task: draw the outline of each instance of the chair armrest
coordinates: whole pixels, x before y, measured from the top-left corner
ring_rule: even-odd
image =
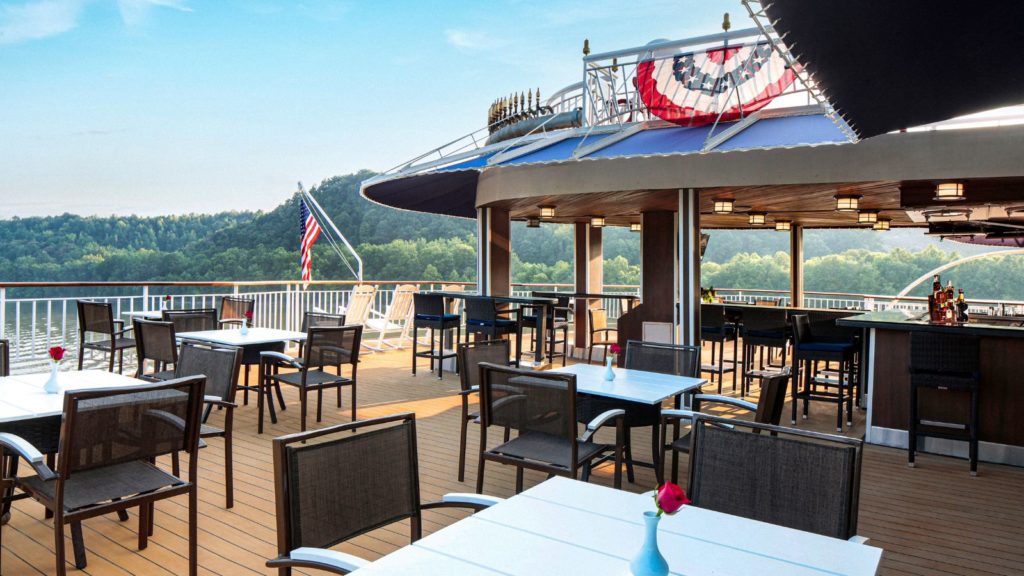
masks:
[[[289,365],[297,369],[301,369],[302,365],[295,358],[279,352],[269,351],[264,351],[260,353],[261,361],[266,360]]]
[[[662,420],[680,420],[684,419],[688,420],[692,420],[695,412],[691,410],[681,409],[666,409],[661,411]]]
[[[693,399],[701,403],[710,402],[721,404],[724,404],[754,412],[757,410],[757,405],[753,403],[735,398],[724,396],[704,394],[696,394]]]
[[[855,535],[847,540],[852,543],[866,545],[869,540],[868,538],[863,536]]]
[[[487,495],[472,493],[449,493],[444,495],[440,501],[425,503],[421,505],[421,509],[428,509],[450,507],[467,508],[477,511],[483,510],[489,507],[504,501],[504,499]]]
[[[302,547],[291,551],[287,557],[281,557],[270,560],[266,563],[267,567],[275,568],[296,567],[310,567],[344,575],[369,565],[369,561],[354,555],[332,550],[307,547]]]
[[[597,431],[597,430],[606,425],[611,421],[623,418],[625,414],[625,410],[621,409],[611,409],[600,414],[588,423],[586,427],[586,431],[580,440],[589,441]]]
[[[479,388],[475,386],[467,390],[459,390],[458,395],[464,396],[468,396],[470,395],[479,393]]]
[[[223,400],[219,397],[206,395],[208,396],[204,396],[204,403],[218,406],[226,408],[237,408],[237,404]]]
[[[42,480],[46,481],[51,480],[57,477],[56,473],[46,465],[45,457],[36,447],[20,436],[8,433],[0,433],[0,446],[17,454],[28,462],[33,468]]]

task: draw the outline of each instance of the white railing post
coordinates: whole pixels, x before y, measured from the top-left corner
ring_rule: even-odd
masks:
[[[293,322],[295,303],[292,294],[292,287],[290,283],[285,285],[285,308],[284,329],[289,330],[293,328]]]
[[[6,337],[6,299],[6,288],[0,288],[0,340]]]
[[[148,311],[149,309],[150,298],[149,297],[149,285],[144,285],[142,288],[142,311]],[[130,306],[130,310],[134,310],[134,306]]]

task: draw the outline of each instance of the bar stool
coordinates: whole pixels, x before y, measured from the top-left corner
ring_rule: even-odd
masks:
[[[568,353],[568,333],[572,315],[572,310],[569,297],[551,293],[533,293],[538,297],[549,297],[557,300],[557,305],[548,307],[547,322],[547,330],[548,358],[553,362],[554,358],[560,356],[565,367]],[[524,313],[521,319],[521,330],[529,328],[533,330],[537,330],[537,319],[541,306],[523,305],[520,310],[525,309],[530,313]],[[563,352],[557,352],[557,347],[561,343]],[[558,331],[562,331],[562,339],[558,339]]]
[[[515,350],[515,366],[519,367],[520,361],[522,338],[522,332],[519,317],[519,311],[515,310],[499,311],[495,298],[481,297],[466,298],[465,304],[466,318],[466,343],[470,342],[471,335],[477,338],[482,334],[485,340],[494,340],[506,335],[515,335],[516,339]],[[515,318],[507,318],[506,315],[511,315]]]
[[[792,424],[796,424],[797,414],[797,399],[803,399],[803,419],[808,417],[809,401],[821,401],[837,403],[837,432],[842,432],[844,405],[846,409],[847,425],[852,425],[852,417],[854,372],[854,362],[858,347],[857,341],[832,341],[815,338],[807,314],[792,315],[792,331],[793,343]],[[836,380],[814,378],[814,371],[816,363],[822,361],[840,363]],[[803,377],[803,390],[800,389],[801,374]]]
[[[722,394],[722,380],[725,372],[735,372],[738,364],[738,343],[736,326],[726,318],[724,306],[719,305],[701,304],[701,342],[711,342],[711,364],[701,364],[701,371],[710,373],[712,382],[714,382],[716,373],[718,378],[718,393]],[[730,362],[733,366],[725,368],[725,342],[733,342],[733,357]],[[716,364],[716,345],[718,349],[718,359]],[[732,390],[736,389],[735,377]]]
[[[755,307],[744,310],[740,332],[743,340],[742,349],[743,360],[741,364],[741,396],[747,396],[754,380],[762,380],[766,377],[777,374],[778,368],[772,365],[772,356],[777,349],[781,351],[781,366],[786,366],[789,340],[786,310],[779,308],[767,308]]]
[[[457,344],[461,338],[461,320],[459,315],[449,313],[445,308],[444,296],[428,293],[415,293],[414,298],[414,305],[412,359],[412,374],[416,376],[417,358],[430,358],[430,369],[433,370],[435,360],[437,361],[438,379],[442,379],[443,371],[443,361],[448,358],[455,358],[457,355],[454,344],[449,352],[445,352],[445,338],[451,328],[456,330],[456,337],[454,341]],[[418,353],[417,348],[418,343],[417,332],[421,328],[430,330],[430,350]],[[441,339],[439,345],[439,349],[435,350],[435,334],[437,330],[441,330]]]
[[[966,335],[913,332],[911,336],[910,373],[911,392],[910,401],[910,421],[908,429],[908,466],[914,467],[919,437],[931,437],[965,441],[969,444],[970,474],[977,476],[978,450],[978,425],[980,374],[980,350],[978,338]],[[934,390],[927,395],[966,393],[970,395],[970,408],[969,421],[965,423],[928,420],[920,416],[919,396],[921,389]]]

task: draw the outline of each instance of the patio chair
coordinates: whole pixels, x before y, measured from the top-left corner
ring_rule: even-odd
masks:
[[[466,342],[470,342],[470,336],[476,339],[482,335],[484,340],[492,340],[507,336],[515,335],[516,341],[514,355],[516,366],[519,366],[522,347],[522,332],[519,327],[520,319],[519,310],[499,310],[495,298],[479,297],[465,299],[466,317]]]
[[[351,386],[351,420],[357,420],[357,367],[363,327],[358,324],[338,327],[309,327],[302,357],[294,358],[279,352],[261,352],[260,377],[260,391],[258,395],[258,434],[263,432],[264,397],[268,398],[271,420],[275,424],[277,420],[270,388],[282,383],[299,388],[301,408],[301,431],[305,431],[307,426],[307,395],[310,390],[317,391],[317,403],[316,422],[322,421],[323,389]],[[326,367],[337,367],[346,364],[350,366],[350,377],[345,377],[341,373],[333,374],[326,371]],[[296,371],[281,373],[281,368],[292,369]]]
[[[220,347],[214,348],[194,343],[183,343],[174,375],[176,379],[203,374],[206,378],[204,402],[206,407],[203,415],[200,433],[200,438],[204,439],[221,437],[224,441],[226,508],[233,508],[233,447],[232,443],[234,410],[237,406],[235,402],[242,352],[240,348]],[[225,414],[222,427],[216,427],[207,423],[211,415],[213,406]],[[177,475],[177,455],[173,453],[172,458],[174,474]]]
[[[763,424],[729,419],[695,413],[692,427],[688,491],[694,506],[831,537],[863,543],[866,539],[856,536],[863,440]]]
[[[470,412],[470,396],[476,395],[479,401],[480,373],[478,367],[480,363],[488,363],[500,365],[508,365],[510,355],[510,346],[508,340],[492,340],[472,343],[465,343],[458,346],[457,359],[460,382],[461,413],[460,424],[460,446],[458,470],[458,481],[463,483],[466,456],[468,425],[470,421],[479,421],[479,413]]]
[[[444,296],[431,293],[417,293],[413,295],[414,301],[412,362],[412,376],[416,375],[418,358],[428,358],[430,362],[430,369],[433,370],[436,361],[437,365],[438,380],[443,377],[443,360],[455,357],[456,353],[445,347],[446,343],[451,344],[450,335],[450,330],[455,328],[456,332],[454,343],[458,343],[461,337],[461,321],[460,316],[446,312]],[[419,341],[417,332],[422,329],[430,330],[429,342],[430,348],[425,351],[418,351]],[[437,330],[441,332],[439,344],[435,334]],[[434,349],[437,343],[439,348]]]
[[[235,326],[240,327],[247,318],[247,315],[251,315],[254,311],[255,299],[238,296],[224,296],[221,300],[219,319],[219,323],[220,327],[231,327]]]
[[[679,453],[689,453],[691,444],[690,431],[680,437],[678,430],[682,421],[692,420],[694,413],[707,409],[711,405],[713,409],[724,408],[746,412],[753,416],[752,421],[761,424],[779,425],[782,415],[788,389],[790,370],[787,366],[783,370],[770,375],[766,375],[762,381],[758,400],[756,404],[732,397],[706,394],[696,394],[691,398],[691,409],[674,409],[662,411],[663,433],[667,435],[668,426],[673,425],[675,432],[671,442],[666,442],[664,449],[671,452],[672,482],[678,483]]]
[[[60,576],[66,574],[64,525],[71,524],[75,566],[81,570],[87,566],[81,522],[97,516],[139,507],[138,548],[146,549],[152,526],[150,521],[155,501],[188,494],[189,575],[197,575],[197,483],[200,418],[205,378],[187,377],[138,387],[69,391],[64,395],[64,416],[61,431],[61,447],[55,471],[49,467],[39,449],[18,436],[0,432],[0,446],[17,453],[31,465],[36,475],[14,479],[15,485],[54,513],[56,573]],[[182,451],[189,453],[188,480],[182,479],[159,468],[153,462],[157,457]]]
[[[624,457],[628,482],[634,482],[634,461],[631,448],[631,428],[648,427],[652,429],[651,447],[654,452],[661,448],[661,407],[600,396],[582,395],[579,400],[579,417],[581,422],[591,419],[608,410],[617,409],[624,409]],[[636,341],[627,341],[624,368],[689,377],[699,377],[699,347]],[[676,407],[680,407],[680,399],[676,399]]]
[[[977,475],[978,458],[979,406],[979,391],[981,382],[980,345],[978,337],[955,334],[940,334],[924,332],[911,332],[910,337],[910,408],[908,432],[908,466],[914,467],[919,437],[932,437],[967,442],[971,476]],[[938,417],[941,411],[933,417],[921,416],[920,390],[939,398],[965,394],[970,396],[970,409],[966,417],[951,423],[949,416]]]
[[[175,329],[172,322],[165,322],[136,318],[133,322],[136,345],[137,367],[135,378],[157,382],[173,378],[175,374],[174,369],[168,366],[176,366],[178,359],[178,353]],[[146,364],[149,359],[153,361],[154,368],[153,372],[145,372]]]
[[[303,314],[300,331],[307,334],[309,327],[340,327],[346,325],[346,316],[343,314],[331,314],[318,311],[308,311]],[[342,398],[341,389],[337,389],[336,404],[339,409],[342,405]],[[302,357],[304,348],[304,342],[298,342],[298,356]],[[341,365],[335,366],[337,374],[341,374]],[[283,402],[279,403],[283,408]],[[281,390],[278,384],[277,389]]]
[[[741,396],[747,396],[754,380],[761,380],[777,371],[772,365],[772,357],[777,349],[781,354],[781,365],[786,366],[789,341],[789,328],[787,322],[787,311],[779,308],[766,307],[745,309],[742,314],[742,325],[740,330],[743,343],[741,370]]]
[[[420,498],[415,416],[410,412],[363,421],[354,422],[276,438],[273,443],[278,556],[265,563],[283,576],[289,576],[294,568],[310,568],[343,575],[369,564],[367,560],[329,548],[375,529],[408,519],[410,528],[410,541],[415,542],[422,537],[422,511],[446,507],[467,508],[477,512],[501,501],[501,499],[477,494],[447,494],[438,502],[422,503]]]
[[[211,307],[207,309],[169,310],[164,310],[161,317],[163,321],[173,323],[176,333],[216,330],[220,327],[217,318],[217,311]]]
[[[727,318],[724,306],[716,305],[702,304],[700,309],[701,331],[701,343],[710,342],[711,356],[710,363],[701,365],[701,371],[710,373],[712,383],[714,383],[717,375],[718,389],[718,394],[721,394],[724,374],[730,372],[736,373],[739,362],[737,330],[735,325]],[[733,343],[733,357],[731,361],[725,360],[725,345],[728,341]],[[736,382],[734,377],[733,390],[736,390]],[[732,365],[728,368],[724,365],[728,362]]]
[[[85,350],[96,350],[109,355],[109,364],[108,371],[113,372],[115,354],[118,358],[118,372],[123,374],[123,358],[125,349],[135,349],[135,340],[124,335],[132,331],[130,327],[125,330],[123,320],[114,320],[113,306],[109,303],[78,300],[77,305],[79,337],[78,370],[83,370],[84,354]],[[102,338],[98,340],[87,341],[88,333],[99,334]]]
[[[359,285],[354,287],[351,293],[347,307],[341,311],[346,317],[347,324],[364,326],[372,310],[377,291],[377,287],[373,285]]]
[[[409,322],[413,309],[413,297],[418,291],[417,286],[408,284],[396,287],[390,304],[384,314],[371,309],[369,318],[365,320],[365,325],[368,330],[376,330],[378,334],[376,346],[366,346],[373,351],[384,351],[389,348],[394,349],[402,349],[401,345],[387,344],[384,339],[387,332],[400,331],[398,342],[408,339],[411,326]]]
[[[516,467],[516,494],[523,489],[523,472],[525,468],[575,479],[582,473],[582,480],[588,482],[593,461],[614,451],[614,486],[621,488],[621,468],[624,437],[623,422],[624,411],[620,409],[606,411],[588,423],[582,437],[577,434],[577,406],[576,375],[515,369],[504,365],[481,363],[479,367],[481,392],[481,433],[476,492],[483,493],[485,461],[491,461]],[[506,439],[509,430],[516,430],[517,436],[488,449],[487,432],[492,425],[505,429]],[[614,426],[616,433],[614,445],[594,441],[595,432],[608,425]]]
[[[617,329],[608,327],[608,321],[607,310],[603,308],[588,310],[588,321],[589,338],[588,355],[587,359],[588,363],[592,363],[593,350],[595,346],[603,346],[605,356],[607,356],[609,346],[618,342],[618,334]]]
[[[569,347],[569,340],[568,335],[573,316],[573,310],[568,296],[555,293],[533,292],[534,297],[552,298],[557,301],[556,305],[547,307],[546,329],[547,333],[542,340],[547,342],[548,349],[547,358],[553,363],[555,357],[562,357],[562,366],[565,366]],[[520,330],[528,329],[537,330],[538,316],[542,309],[541,305],[521,305],[521,315]],[[562,352],[557,352],[559,343],[562,347]],[[558,338],[558,332],[562,333],[561,341]],[[531,343],[536,339],[530,338]]]
[[[853,362],[859,346],[855,341],[836,341],[820,338],[811,329],[811,324],[807,314],[798,314],[791,317],[793,343],[792,424],[796,424],[798,399],[803,399],[803,419],[808,418],[809,401],[820,401],[831,402],[837,404],[836,431],[842,433],[844,406],[846,410],[847,425],[852,425],[853,387]],[[837,379],[814,378],[815,364],[820,361],[840,363]]]

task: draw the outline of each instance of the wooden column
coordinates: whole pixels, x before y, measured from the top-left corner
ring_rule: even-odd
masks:
[[[676,284],[675,262],[676,238],[675,227],[676,213],[672,211],[658,211],[642,213],[641,246],[641,303],[630,312],[620,317],[618,325],[618,343],[624,350],[628,340],[642,340],[642,322],[675,322]],[[620,355],[620,364],[625,355]]]
[[[574,250],[575,282],[575,291],[579,293],[598,293],[603,291],[603,252],[602,229],[592,227],[587,223],[575,223]],[[591,308],[599,308],[603,303],[599,300],[577,299],[575,303],[575,348],[584,350],[589,344],[588,339],[589,335],[588,324],[589,320],[587,310]]]
[[[679,193],[678,228],[678,249],[679,261],[678,265],[679,307],[679,343],[685,345],[700,346],[700,315],[701,293],[700,270],[701,259],[700,248],[701,234],[699,204],[699,192],[693,189],[681,189]]]
[[[790,257],[791,261],[790,280],[790,305],[794,307],[804,307],[804,272],[803,229],[802,225],[793,223],[791,227],[790,234]]]
[[[510,233],[511,223],[508,210],[497,208],[478,208],[478,268],[477,273],[479,294],[508,297],[511,293],[510,256],[511,240]]]

